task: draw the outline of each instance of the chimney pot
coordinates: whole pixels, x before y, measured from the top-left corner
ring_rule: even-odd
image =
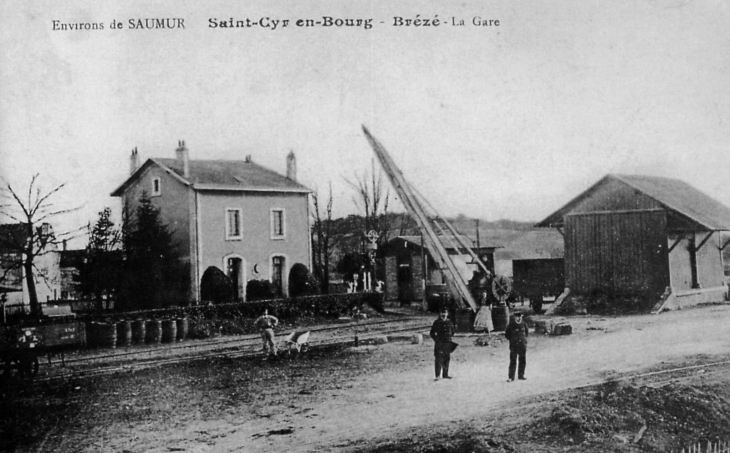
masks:
[[[184,140],[178,140],[178,147],[176,150],[176,158],[180,163],[182,167],[183,171],[183,176],[188,179],[190,175],[189,164],[189,152],[185,145]]]
[[[286,177],[292,181],[296,181],[297,174],[296,162],[296,158],[293,151],[289,151],[291,152],[287,155],[286,162]]]
[[[130,157],[130,175],[132,174],[138,169],[139,165],[139,159],[138,154],[136,146],[132,151]]]

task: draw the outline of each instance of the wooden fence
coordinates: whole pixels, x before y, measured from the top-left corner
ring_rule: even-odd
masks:
[[[704,448],[703,447],[701,442],[689,447],[685,448],[681,450],[673,450],[672,453],[730,453],[730,443],[722,441],[718,441],[714,443],[708,440]]]

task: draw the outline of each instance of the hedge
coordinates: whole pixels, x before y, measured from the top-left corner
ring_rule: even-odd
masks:
[[[354,308],[367,304],[376,311],[383,312],[383,305],[384,297],[383,293],[368,292],[370,293],[356,293],[303,296],[294,298],[263,300],[251,302],[239,302],[213,305],[213,304],[134,311],[98,314],[90,313],[77,313],[85,318],[97,320],[130,320],[142,318],[151,319],[177,318],[182,317],[210,319],[236,319],[245,318],[254,319],[263,314],[264,310],[268,310],[270,314],[284,320],[290,320],[302,317],[320,317],[335,318],[347,314]]]

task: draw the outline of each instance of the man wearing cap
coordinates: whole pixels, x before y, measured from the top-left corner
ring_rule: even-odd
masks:
[[[450,355],[456,345],[452,340],[454,332],[453,326],[450,320],[448,320],[448,310],[445,308],[441,308],[440,315],[434,322],[430,331],[430,336],[435,343],[434,347],[435,365],[435,379],[439,380],[443,375],[443,379],[451,379],[449,372]]]
[[[527,339],[529,331],[527,325],[522,321],[523,313],[514,313],[514,317],[505,330],[505,337],[509,340],[510,346],[510,359],[508,373],[508,382],[514,381],[516,367],[519,380],[525,380],[526,356]],[[519,360],[519,366],[516,365]]]
[[[277,349],[275,343],[275,334],[273,328],[277,326],[279,322],[277,318],[268,314],[268,310],[265,310],[263,315],[258,318],[254,321],[254,325],[259,329],[263,343],[263,350],[267,357],[276,357],[277,353]]]

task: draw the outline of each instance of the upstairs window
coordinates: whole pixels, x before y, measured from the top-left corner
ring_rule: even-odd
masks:
[[[283,239],[285,236],[285,217],[283,209],[271,209],[271,239]]]
[[[242,217],[242,213],[241,209],[226,209],[226,240],[238,240],[242,239],[242,226],[241,221]]]
[[[152,181],[152,196],[157,196],[161,195],[161,182],[160,178],[153,178]]]

